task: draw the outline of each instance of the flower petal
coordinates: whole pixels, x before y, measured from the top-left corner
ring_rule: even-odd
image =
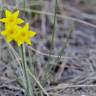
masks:
[[[16,18],[19,16],[19,10],[16,11],[16,13],[15,11],[13,15],[15,19]]]
[[[30,31],[29,32],[30,37],[34,37],[36,34],[36,32]]]
[[[30,40],[31,39],[29,39],[25,41],[27,44],[32,45],[32,44]]]
[[[6,41],[9,43],[14,39],[4,36],[6,37]]]
[[[1,22],[6,22],[6,18],[2,18],[4,19],[0,19]]]
[[[24,22],[25,21],[20,18],[17,19],[17,24],[20,24]]]
[[[2,31],[1,33],[0,31],[1,35],[5,36],[6,35],[6,31]]]
[[[24,27],[25,28],[23,29],[28,31],[29,27],[29,24],[27,22]]]
[[[19,46],[24,43],[20,41],[16,43],[18,44],[17,45]]]
[[[5,11],[6,17],[10,17],[12,15],[11,11],[7,10]]]

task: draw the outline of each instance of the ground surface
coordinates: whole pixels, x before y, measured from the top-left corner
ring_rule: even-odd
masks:
[[[53,57],[52,55],[52,60],[57,59],[54,57],[58,56],[60,51],[63,46],[65,48],[62,52],[62,57],[59,62],[53,62],[55,63],[53,64],[57,63],[58,66],[56,68],[54,77],[50,85],[46,90],[53,96],[96,96],[96,85],[95,87],[96,81],[96,24],[96,1],[94,0],[58,0],[57,11],[58,14],[56,20],[56,25],[54,47],[52,51]],[[38,71],[39,75],[43,74],[42,71],[42,67],[43,65],[48,63],[48,56],[45,56],[49,51],[51,47],[51,38],[53,30],[53,19],[52,15],[54,15],[54,0],[39,0],[31,2],[31,0],[26,0],[26,3],[27,9],[25,13],[24,10],[22,6],[22,0],[15,2],[15,0],[0,0],[1,9],[1,16],[3,16],[4,8],[14,9],[16,5],[21,11],[21,17],[26,19],[30,24],[32,29],[38,33],[36,37],[37,38],[32,39],[33,43],[33,47],[35,50],[35,53],[32,48],[28,48],[33,50],[32,52],[34,61],[37,66]],[[1,37],[2,42],[0,44],[0,96],[24,96],[24,90],[21,85],[17,82],[15,73],[18,72],[13,65],[15,61],[12,58],[8,49],[7,45]],[[31,10],[34,14],[30,13],[30,8]],[[69,18],[72,17],[74,18]]]

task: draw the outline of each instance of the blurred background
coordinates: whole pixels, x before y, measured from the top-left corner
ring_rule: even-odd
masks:
[[[30,49],[27,50],[31,52],[29,57],[29,54],[27,60],[31,59],[35,68],[34,69],[35,76],[39,79],[43,77],[44,71],[45,73],[44,69],[42,69],[46,67],[43,67],[49,63],[49,60],[53,66],[52,65],[52,69],[54,76],[48,82],[49,84],[45,89],[49,92],[50,96],[96,96],[96,61],[96,8],[96,0],[57,0],[57,4],[56,5],[56,0],[0,0],[0,18],[5,16],[4,15],[4,11],[7,9],[14,11],[15,10],[20,10],[20,17],[30,24],[30,29],[37,32],[37,33],[36,37],[32,38],[33,46],[26,46]],[[24,96],[24,90],[21,85],[16,79],[16,77],[19,73],[18,66],[16,65],[17,61],[13,57],[7,44],[2,36],[0,36],[0,96]],[[51,56],[51,60],[49,57],[50,49],[52,54]],[[0,31],[2,31],[2,24],[0,24]],[[60,57],[58,61],[58,56]],[[55,21],[54,23],[54,19],[55,17]],[[32,58],[30,58],[31,55]],[[46,95],[41,95],[44,96]]]

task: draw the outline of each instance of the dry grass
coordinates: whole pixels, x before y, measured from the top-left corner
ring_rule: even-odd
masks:
[[[27,57],[26,58],[30,68],[30,70],[33,74],[33,75],[29,72],[32,77],[31,79],[33,88],[33,92],[34,96],[44,96],[44,94],[47,94],[47,96],[95,96],[96,92],[96,58],[96,45],[95,47],[96,39],[95,41],[96,35],[95,31],[96,25],[96,18],[95,13],[96,15],[96,10],[95,3],[87,3],[91,0],[83,0],[85,1],[79,0],[68,0],[70,1],[64,0],[58,0],[56,12],[57,12],[55,20],[56,25],[54,35],[54,47],[55,48],[51,49],[53,45],[50,43],[52,43],[51,38],[52,40],[52,33],[54,30],[54,12],[55,0],[26,0],[26,8],[23,8],[23,0],[0,0],[0,13],[3,17],[3,13],[6,8],[13,10],[18,8],[19,9],[21,13],[21,17],[25,20],[30,23],[31,29],[37,32],[38,33],[36,37],[32,39],[33,43],[33,46],[30,46],[26,45],[26,53]],[[7,96],[9,93],[9,96],[24,96],[24,87],[21,81],[23,77],[22,76],[22,71],[20,68],[20,62],[21,58],[18,53],[19,51],[13,43],[12,47],[10,44],[6,44],[4,41],[3,37],[0,37],[0,91],[0,95],[3,96]],[[46,70],[51,70],[46,74],[45,75]],[[49,57],[50,49],[52,54],[50,54],[50,59]],[[96,0],[92,0],[92,2],[95,1]],[[1,31],[2,29],[2,24],[1,26]],[[47,68],[52,68],[53,69],[49,69]],[[47,67],[45,66],[50,65]]]

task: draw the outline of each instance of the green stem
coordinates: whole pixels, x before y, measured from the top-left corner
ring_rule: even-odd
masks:
[[[26,57],[24,45],[22,47],[22,53],[23,57],[22,55],[23,59],[24,63],[23,61],[24,65],[24,67],[25,73],[26,83],[27,87],[26,85],[27,89],[26,92],[27,90],[27,96],[33,96],[34,95],[33,92],[32,81],[26,69],[28,66],[26,63]],[[23,3],[24,13],[26,9],[26,0],[23,0]],[[24,16],[25,16],[25,15],[24,14]]]
[[[29,82],[29,77],[27,71],[26,67],[27,68],[26,58],[25,47],[24,45],[21,45],[22,58],[22,61],[23,65],[22,63],[24,72],[26,83],[26,90],[27,96],[32,96],[30,95]]]
[[[57,13],[56,15],[57,4],[57,0],[55,0],[55,4],[54,15],[54,19],[53,26],[54,24],[53,28],[54,26],[52,34],[52,38],[51,43],[52,41],[51,45],[52,44],[49,54],[49,59],[48,57],[49,61],[48,59],[48,65],[45,66],[45,70],[44,81],[47,81],[47,74],[49,71],[50,69],[51,71],[51,67],[50,62],[52,58],[51,57],[52,50],[54,47],[54,40],[56,29],[56,19]],[[43,85],[46,85],[46,82],[43,82]]]
[[[56,12],[57,4],[57,0],[55,0],[55,4],[54,15],[54,23],[53,21],[54,28],[53,29],[51,43],[52,41],[51,45],[52,44],[49,54],[49,59],[52,59],[51,58],[52,49],[54,48],[54,40],[56,28]],[[49,61],[50,61],[51,60],[49,60]]]
[[[23,7],[25,12],[26,4],[26,0],[23,1]]]

